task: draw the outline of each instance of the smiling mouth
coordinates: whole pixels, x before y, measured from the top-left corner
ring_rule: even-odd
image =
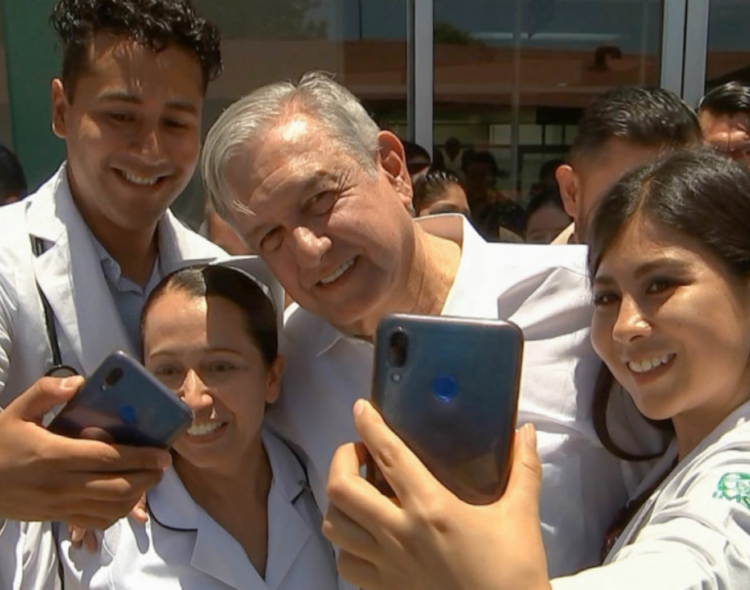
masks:
[[[198,424],[194,423],[186,431],[188,435],[195,437],[207,436],[213,433],[223,426],[225,422],[213,421],[211,422],[202,423]]]
[[[166,177],[162,175],[148,176],[146,177],[137,175],[120,169],[115,169],[120,176],[129,183],[139,186],[153,186]]]
[[[667,354],[662,356],[652,358],[641,361],[631,361],[627,362],[628,369],[637,374],[646,374],[660,367],[669,363],[676,355],[674,354]]]
[[[329,285],[337,280],[349,270],[354,264],[356,258],[351,258],[342,264],[330,274],[320,280],[320,284],[325,285]]]

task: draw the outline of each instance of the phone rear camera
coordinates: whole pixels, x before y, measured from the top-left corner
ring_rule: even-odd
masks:
[[[407,334],[402,330],[397,330],[391,334],[388,356],[389,363],[394,367],[398,368],[402,367],[406,364],[408,355],[407,354],[408,346],[409,342]]]
[[[450,402],[458,395],[458,384],[454,377],[450,375],[438,375],[432,379],[431,384],[432,393],[436,398],[442,402]]]
[[[118,413],[122,421],[126,424],[132,425],[137,423],[137,414],[136,409],[129,405],[123,405],[118,408]]]
[[[111,387],[120,381],[124,373],[122,369],[118,367],[119,368],[115,368],[106,375],[104,382],[107,387]]]

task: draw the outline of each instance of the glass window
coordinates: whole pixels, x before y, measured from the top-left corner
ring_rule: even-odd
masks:
[[[563,157],[575,134],[575,127],[582,108],[596,95],[611,87],[633,84],[659,84],[663,0],[462,0],[434,0],[434,141],[448,167],[460,171],[462,157],[470,150],[490,152],[497,162],[494,190],[511,200],[524,204],[545,162]]]
[[[747,26],[750,21],[750,4],[745,0],[710,0],[709,12],[708,50],[706,68],[706,84],[707,88],[713,87],[729,81],[741,81],[750,84],[750,43],[748,39]]]
[[[9,102],[5,53],[5,46],[4,29],[2,0],[0,0],[0,144],[12,149],[12,139],[11,120]]]
[[[357,95],[381,127],[391,129],[404,138],[406,133],[406,76],[407,50],[406,45],[407,9],[403,0],[232,0],[197,0],[200,12],[218,25],[222,33],[222,49],[225,67],[222,75],[209,88],[204,110],[204,132],[231,102],[261,85],[285,79],[295,80],[308,70],[323,70],[335,74],[336,80],[345,85]],[[203,197],[201,184],[197,173],[192,184],[174,206],[175,213],[195,228],[203,218]]]

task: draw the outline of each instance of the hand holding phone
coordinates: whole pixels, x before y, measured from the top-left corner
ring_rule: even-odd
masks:
[[[79,392],[65,406],[47,427],[51,432],[73,438],[99,438],[123,445],[168,448],[189,426],[192,421],[192,411],[177,396],[154,377],[137,361],[122,351],[115,351],[109,355],[86,381]]]
[[[515,428],[523,344],[522,333],[517,326],[504,321],[425,316],[391,315],[382,319],[376,332],[374,377],[372,401],[387,423],[414,452],[439,481],[464,501],[475,504],[489,504],[501,495],[507,482]],[[368,478],[383,490],[381,478],[371,463],[368,467]]]

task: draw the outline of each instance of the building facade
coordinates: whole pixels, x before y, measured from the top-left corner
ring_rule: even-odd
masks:
[[[617,85],[646,84],[671,88],[693,106],[708,87],[733,79],[750,82],[750,0],[194,0],[202,12],[218,24],[223,34],[224,74],[210,87],[204,112],[204,132],[230,102],[259,85],[280,79],[293,79],[310,69],[328,70],[358,95],[380,125],[420,144],[449,164],[457,162],[463,148],[489,150],[499,164],[498,188],[522,200],[545,162],[564,156],[574,137],[581,110],[594,95]],[[50,81],[60,70],[60,54],[47,19],[55,0],[0,0],[0,142],[17,151],[33,187],[52,173],[64,155],[62,143],[52,135],[50,124]],[[175,211],[193,226],[199,223],[203,207],[200,183],[197,178],[175,205]]]

